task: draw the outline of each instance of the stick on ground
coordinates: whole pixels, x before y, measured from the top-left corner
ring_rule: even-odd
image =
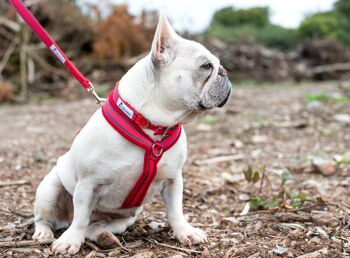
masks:
[[[12,248],[23,247],[27,247],[43,245],[50,245],[56,240],[52,238],[53,239],[39,240],[28,240],[20,241],[4,242],[0,242],[0,248]]]
[[[1,182],[0,180],[0,187],[11,186],[17,186],[26,184],[31,183],[27,180],[19,180],[15,181],[3,181]]]

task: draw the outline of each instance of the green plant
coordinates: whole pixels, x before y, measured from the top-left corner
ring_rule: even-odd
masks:
[[[306,95],[306,99],[310,102],[318,101],[322,102],[327,101],[331,99],[331,96],[327,95],[329,94],[323,93],[319,93],[317,94],[308,94]]]
[[[346,103],[350,101],[350,100],[348,97],[340,95],[341,96],[331,96],[326,93],[322,92],[323,93],[313,94],[308,94],[305,96],[307,100],[307,101],[312,102],[317,101],[322,102],[326,102],[332,100],[338,103]]]
[[[232,7],[225,7],[215,12],[211,24],[213,25],[217,24],[222,25],[228,27],[236,27],[244,25],[252,25],[256,27],[261,27],[266,26],[269,22],[269,9],[264,7],[258,7],[246,9],[241,9],[237,10]]]
[[[282,49],[289,49],[295,47],[297,43],[297,39],[295,30],[291,29],[287,29],[280,26],[270,24],[258,30],[255,36],[256,41],[270,47],[274,47]]]
[[[339,26],[339,22],[337,16],[334,12],[321,12],[305,18],[300,25],[297,31],[297,34],[300,39],[311,38],[322,38],[337,37],[337,31]]]
[[[280,183],[279,190],[274,192],[269,195],[263,194],[263,189],[264,185],[269,185],[272,192],[270,179],[264,166],[260,166],[258,169],[254,169],[249,165],[243,172],[244,178],[251,186],[252,189],[255,184],[259,184],[258,192],[251,193],[251,197],[249,201],[250,209],[253,210],[264,210],[269,209],[273,210],[284,209],[296,209],[314,200],[313,198],[302,193],[289,190],[286,186],[289,182],[295,180],[289,170],[285,169],[280,174]]]
[[[230,27],[224,26],[220,24],[215,24],[211,26],[210,26],[208,30],[205,32],[205,37],[212,38],[216,38],[228,43],[232,44],[241,42],[254,41],[258,29],[256,27],[249,25],[244,25],[237,27]]]

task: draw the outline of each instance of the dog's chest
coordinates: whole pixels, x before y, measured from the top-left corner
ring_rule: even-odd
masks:
[[[114,172],[104,185],[100,185],[97,192],[99,201],[97,207],[98,210],[107,212],[117,211],[120,207],[140,176],[143,170],[143,154],[137,153],[132,153],[133,159],[126,160],[126,159],[115,160],[115,164]],[[145,198],[145,202],[151,201],[155,194],[159,193],[162,187],[163,180],[171,179],[176,176],[176,171],[170,166],[172,158],[165,154],[158,164],[157,173],[149,189]]]

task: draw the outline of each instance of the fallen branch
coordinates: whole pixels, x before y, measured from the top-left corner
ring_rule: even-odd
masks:
[[[332,72],[339,71],[350,71],[350,63],[335,63],[337,64],[326,65],[318,66],[314,67],[311,71],[312,74],[319,74]]]
[[[21,28],[21,26],[17,23],[11,20],[7,19],[3,17],[0,17],[0,25],[3,25],[9,29],[10,29],[15,32],[19,32]]]
[[[16,181],[5,181],[1,182],[0,180],[0,187],[11,186],[17,186],[27,184],[31,182],[27,180],[18,180]]]
[[[70,76],[65,72],[53,66],[47,62],[31,48],[27,46],[25,46],[25,50],[28,55],[40,65],[43,69],[52,74],[56,74],[61,77],[65,79],[70,79]]]
[[[202,252],[196,250],[184,248],[170,245],[158,242],[157,240],[149,239],[145,239],[148,241],[152,243],[154,243],[160,246],[161,246],[169,248],[176,250],[183,251],[189,253],[194,253],[201,254]]]
[[[3,71],[11,56],[14,52],[16,48],[16,43],[17,45],[16,39],[8,48],[5,52],[2,59],[0,63],[0,76],[1,78],[2,71]]]
[[[55,240],[53,237],[52,239],[38,240],[30,240],[20,241],[4,242],[0,242],[0,248],[8,248],[27,247],[44,245],[51,245]]]

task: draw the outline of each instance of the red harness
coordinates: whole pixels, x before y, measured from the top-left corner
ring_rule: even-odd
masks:
[[[181,124],[170,128],[166,128],[162,126],[156,126],[152,124],[144,117],[134,109],[125,101],[121,97],[118,90],[118,82],[115,88],[110,94],[108,98],[102,107],[102,111],[105,118],[113,128],[114,128],[125,138],[129,141],[145,150],[143,170],[134,186],[122,204],[121,208],[129,208],[141,206],[149,188],[157,172],[157,165],[165,151],[172,147],[177,141],[181,134]],[[163,134],[164,138],[160,141],[155,141],[142,130],[142,128],[152,130],[156,136],[157,135]]]
[[[157,165],[163,154],[177,142],[181,134],[181,126],[179,125],[169,128],[153,125],[145,118],[120,97],[118,90],[118,82],[115,90],[111,92],[107,100],[102,107],[102,111],[104,116],[109,123],[113,127],[124,137],[131,142],[145,150],[143,170],[136,183],[122,204],[121,208],[130,208],[140,206],[143,202],[149,188],[157,172]],[[37,36],[56,56],[65,66],[74,77],[79,81],[82,86],[94,95],[99,104],[105,101],[97,95],[91,82],[85,77],[79,71],[40,24],[33,15],[26,7],[21,0],[9,0],[16,11],[23,19],[28,24],[30,28]],[[164,135],[163,140],[159,141],[155,141],[144,132],[141,128],[149,129],[154,131],[154,135]]]

